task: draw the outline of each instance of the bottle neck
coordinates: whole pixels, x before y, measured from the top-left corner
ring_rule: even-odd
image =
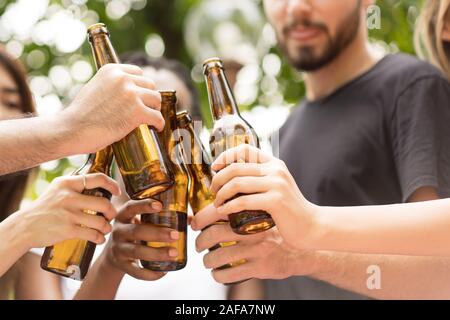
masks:
[[[185,130],[185,132],[179,134],[183,139],[182,143],[186,161],[188,167],[197,167],[191,165],[210,165],[212,161],[200,138],[200,135],[202,128],[201,122],[193,122],[185,116],[179,116],[177,123],[179,130]]]
[[[108,34],[100,34],[91,35],[90,40],[93,55],[97,69],[99,69],[103,66],[109,63],[119,63],[119,59],[113,47],[109,38]]]
[[[196,131],[192,123],[189,123],[186,128],[191,136],[191,145],[193,149],[191,152],[192,152],[191,162],[192,160],[194,164],[210,164],[213,162],[212,161],[202,142],[201,141],[199,134],[196,132],[201,133],[197,131]]]
[[[109,146],[95,153],[89,154],[86,162],[81,168],[77,170],[75,174],[101,173],[111,176],[112,165],[113,159],[113,150],[111,146]]]
[[[173,141],[173,137],[174,131],[178,128],[177,124],[176,115],[176,99],[166,97],[162,94],[161,113],[165,121],[165,125],[163,131],[158,134],[162,144],[166,147],[168,153],[170,154],[171,150],[171,141]]]
[[[205,76],[207,87],[210,106],[211,110],[214,120],[218,120],[227,115],[232,115],[234,114],[239,115],[239,111],[233,95],[232,91],[228,82],[225,74],[222,68],[218,67],[211,67],[207,69]]]

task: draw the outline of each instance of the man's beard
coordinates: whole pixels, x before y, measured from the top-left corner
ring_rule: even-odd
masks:
[[[298,48],[295,56],[290,54],[286,41],[284,42],[280,39],[279,43],[280,47],[285,54],[290,63],[297,69],[303,71],[315,71],[327,65],[340,55],[340,53],[350,45],[357,35],[360,24],[360,13],[361,1],[358,1],[358,4],[356,8],[343,22],[338,28],[336,38],[332,38],[326,25],[308,20],[294,21],[283,29],[284,39],[287,39],[290,30],[300,25],[307,27],[312,27],[320,29],[326,34],[327,38],[326,46],[322,53],[315,54],[315,48],[306,46]]]

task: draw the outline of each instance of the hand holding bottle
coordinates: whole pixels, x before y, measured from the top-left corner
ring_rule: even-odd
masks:
[[[0,231],[3,240],[0,246],[0,256],[2,257],[0,265],[0,276],[25,253],[32,248],[50,246],[71,239],[82,239],[99,244],[105,241],[104,235],[109,233],[112,229],[109,223],[116,216],[116,211],[109,201],[104,198],[84,195],[80,193],[85,189],[102,188],[116,195],[120,194],[120,189],[115,181],[103,174],[92,174],[84,176],[73,176],[57,178],[52,182],[47,190],[35,201],[25,208],[11,215],[0,224]],[[85,210],[104,212],[104,217],[85,213]]]
[[[266,231],[251,235],[240,235],[233,232],[229,225],[220,225],[216,224],[202,231],[196,240],[196,251],[201,252],[215,246],[219,248],[205,254],[203,260],[205,268],[212,269],[212,276],[217,282],[225,284],[239,282],[250,278],[265,279],[284,279],[295,275],[302,276],[310,276],[317,272],[317,258],[314,251],[295,249],[285,241],[276,227]],[[209,220],[216,221],[223,219],[212,203],[196,215],[197,222]],[[236,242],[234,246],[217,246],[221,242]],[[224,265],[233,265],[233,268],[223,268]],[[237,265],[234,261],[246,261]]]
[[[69,133],[76,137],[76,143],[72,143],[71,148],[76,147],[76,151],[68,154],[77,153],[81,154],[94,152],[120,140],[141,124],[148,124],[161,131],[164,126],[164,120],[159,112],[161,99],[152,80],[142,75],[142,69],[136,66],[116,64],[108,64],[101,68],[97,74],[83,87],[69,107],[63,111],[58,116],[62,120],[61,125],[66,127]]]
[[[284,162],[250,145],[241,145],[223,152],[212,164],[212,169],[219,172],[213,177],[211,188],[212,192],[216,193],[214,204],[218,214],[225,219],[231,214],[242,210],[263,210],[269,213],[273,218],[281,235],[290,246],[300,249],[304,249],[309,237],[314,229],[316,206],[306,200],[300,191]],[[204,227],[214,222],[214,215],[197,214],[191,224],[194,230],[200,230]],[[239,198],[234,198],[235,194],[242,194]]]
[[[120,209],[115,221],[113,232],[102,255],[107,263],[111,266],[138,279],[150,281],[159,279],[165,275],[165,273],[152,271],[140,267],[138,260],[153,261],[174,261],[178,254],[177,250],[172,247],[153,248],[142,244],[142,241],[148,242],[152,241],[169,243],[176,242],[179,237],[179,233],[175,230],[147,224],[141,224],[138,216],[143,213],[152,214],[158,213],[162,208],[161,203],[148,199],[138,201],[130,200]]]
[[[84,190],[83,176],[69,176],[54,179],[47,190],[35,201],[28,207],[19,211],[9,218],[16,220],[18,223],[17,227],[24,229],[19,233],[26,239],[29,248],[49,246],[70,239],[83,239],[99,244],[105,241],[104,235],[112,231],[109,223],[116,215],[116,210],[108,200],[104,198],[85,195],[80,193]],[[91,174],[85,176],[86,189],[102,188],[117,196],[120,192],[119,187],[115,181],[103,174]],[[84,213],[84,209],[103,213],[105,217]]]

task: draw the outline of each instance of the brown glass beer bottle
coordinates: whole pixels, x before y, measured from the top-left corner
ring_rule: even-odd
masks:
[[[212,58],[204,61],[204,73],[208,90],[209,102],[214,122],[213,128],[210,139],[211,154],[215,160],[220,154],[228,149],[235,147],[241,144],[247,144],[259,147],[259,140],[253,128],[241,116],[225,74],[222,62],[219,58]],[[273,220],[269,213],[261,210],[243,210],[229,215],[230,224],[234,232],[241,234],[252,234],[264,231],[271,228],[275,225]],[[241,195],[238,194],[235,198]]]
[[[70,239],[46,248],[43,256],[41,260],[41,266],[44,270],[77,280],[83,280],[87,273],[95,251],[96,244],[89,241],[77,239]],[[85,164],[73,173],[75,175],[84,175],[94,173],[102,173],[111,176],[111,166],[113,159],[113,152],[111,146],[89,155]],[[111,199],[110,192],[101,188],[85,190],[82,193],[86,195],[101,197]],[[101,215],[101,213],[88,210],[83,210],[87,214],[94,214]]]
[[[174,261],[141,261],[142,267],[155,271],[174,271],[184,268],[187,262],[187,220],[188,198],[188,187],[189,179],[187,170],[181,158],[181,152],[179,144],[175,142],[174,135],[177,131],[176,110],[176,95],[175,91],[160,91],[162,99],[161,112],[165,121],[165,126],[163,131],[158,134],[160,140],[166,149],[166,153],[169,157],[168,165],[173,173],[175,184],[168,189],[152,198],[161,202],[163,206],[159,213],[143,213],[141,216],[142,223],[152,224],[161,227],[165,227],[177,230],[179,233],[179,239],[175,242],[171,243],[161,242],[144,242],[145,245],[155,248],[166,247],[172,247],[177,249],[178,255]]]
[[[173,183],[173,176],[165,161],[166,157],[162,154],[162,150],[157,136],[154,130],[144,124],[134,130],[120,141],[116,142],[112,145],[116,161],[127,191],[130,198],[135,200],[148,198],[161,192],[168,189]],[[119,63],[119,60],[110,41],[108,30],[104,24],[100,23],[92,25],[88,29],[88,35],[97,69],[109,63]]]

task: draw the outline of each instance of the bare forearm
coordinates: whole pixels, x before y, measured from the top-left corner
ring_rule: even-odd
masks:
[[[372,255],[366,255],[330,252],[316,252],[316,271],[312,277],[329,283],[338,287],[377,299],[450,299],[450,275],[448,271],[450,267],[450,258],[416,257]],[[379,283],[381,288],[376,288]]]
[[[110,300],[114,299],[124,274],[124,273],[118,270],[107,263],[106,258],[103,253],[96,261],[89,271],[88,274],[74,298],[76,300]]]
[[[7,219],[0,223],[0,277],[8,271],[11,266],[15,264],[29,249],[24,235],[21,229],[21,223],[13,216],[7,217]]]
[[[450,256],[450,235],[448,231],[450,226],[450,199],[395,205],[355,207],[320,207],[317,212],[317,223],[309,244],[311,249],[341,251],[378,254],[392,254],[430,256]]]
[[[63,112],[57,116],[49,116],[0,121],[0,148],[1,152],[0,163],[0,175],[27,169],[38,165],[44,162],[61,158],[73,154],[77,153],[75,138],[78,133],[70,128],[69,121],[64,121],[66,114]]]
[[[41,257],[29,252],[22,257],[19,264],[17,264],[19,272],[18,280],[14,291],[16,300],[62,300],[63,296],[61,288],[60,277],[53,273],[47,272],[40,268]]]

